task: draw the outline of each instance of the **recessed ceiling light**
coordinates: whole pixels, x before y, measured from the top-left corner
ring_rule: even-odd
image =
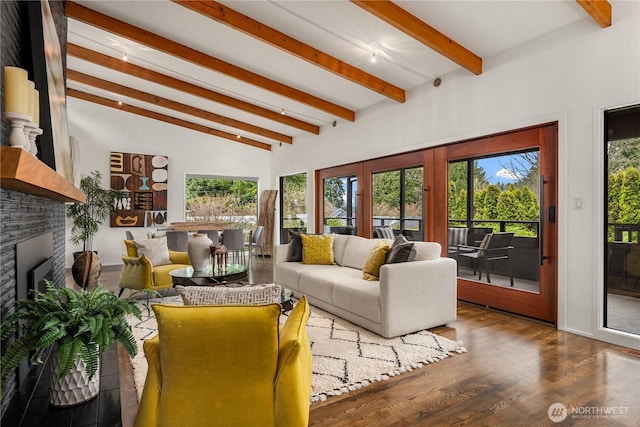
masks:
[[[377,59],[376,56],[376,52],[373,52],[372,57],[370,59],[371,62],[374,63],[375,63]]]
[[[122,58],[122,60],[126,62],[127,60],[128,62],[128,57],[126,53],[125,53]]]

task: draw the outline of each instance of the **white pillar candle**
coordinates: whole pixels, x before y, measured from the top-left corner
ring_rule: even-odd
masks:
[[[21,114],[28,114],[28,107],[27,86],[28,76],[27,71],[16,67],[8,66],[4,68],[4,82],[5,104],[4,111],[7,112]]]
[[[36,124],[36,127],[39,127],[40,105],[39,107],[39,91],[35,88],[33,91],[33,113],[32,122]]]
[[[33,92],[35,89],[35,85],[33,81],[28,80],[27,83],[27,109],[26,111],[28,116],[33,117]]]

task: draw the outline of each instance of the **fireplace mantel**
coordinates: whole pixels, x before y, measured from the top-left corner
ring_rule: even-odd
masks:
[[[66,179],[34,156],[21,148],[2,146],[0,150],[0,187],[25,193],[44,197],[65,202],[84,202],[86,198],[85,194]]]

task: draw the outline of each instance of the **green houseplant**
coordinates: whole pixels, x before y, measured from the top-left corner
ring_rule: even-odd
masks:
[[[56,344],[58,349],[51,353],[58,372],[56,376],[52,367],[51,386],[51,403],[57,406],[66,406],[80,403],[95,397],[99,390],[99,369],[100,355],[116,341],[120,342],[132,357],[137,353],[137,346],[131,328],[126,319],[126,315],[131,314],[141,320],[141,312],[138,301],[131,296],[122,300],[102,285],[96,286],[89,290],[58,287],[47,281],[46,292],[35,292],[35,298],[16,302],[15,311],[4,319],[0,328],[0,334],[3,341],[17,331],[19,336],[8,345],[0,360],[1,368],[2,396],[5,392],[5,383],[7,375],[32,353],[31,364],[42,363],[45,352]],[[86,392],[78,393],[80,387],[92,388]],[[70,384],[77,379],[88,383]],[[79,376],[75,370],[81,371]]]
[[[123,196],[123,192],[102,188],[102,174],[96,170],[81,179],[79,188],[86,194],[86,201],[82,203],[73,203],[67,206],[66,215],[73,221],[69,240],[76,245],[82,244],[83,251],[76,254],[72,270],[72,275],[77,284],[84,288],[95,284],[101,272],[102,266],[101,261],[93,250],[93,239],[102,224],[115,209],[116,201]]]

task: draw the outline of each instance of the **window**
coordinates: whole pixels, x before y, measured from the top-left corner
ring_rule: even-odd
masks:
[[[539,292],[539,241],[540,199],[539,150],[529,150],[518,153],[504,153],[496,155],[450,162],[448,173],[448,210],[449,228],[468,228],[466,246],[479,246],[487,233],[513,233],[512,239],[509,243],[508,257],[506,253],[503,260],[493,262],[491,267],[496,273],[492,284],[500,283],[503,278],[505,286],[511,286],[517,289]],[[458,272],[460,277],[471,278],[476,277],[476,269],[480,267],[479,262],[464,255],[460,257],[460,250],[454,247],[449,250],[450,255],[457,258],[459,265]]]
[[[289,242],[289,231],[307,232],[307,176],[305,172],[293,175],[280,177],[280,204],[281,202],[280,210],[281,214],[280,223],[281,234],[280,238],[280,242],[284,244]]]
[[[382,226],[387,226],[406,236],[410,240],[422,240],[423,232],[423,167],[414,167],[416,168],[403,169],[374,173],[372,179],[372,210],[373,216],[372,221],[373,229]]]
[[[606,179],[605,184],[605,245],[604,249],[605,271],[604,326],[609,328],[640,335],[640,269],[640,106],[605,111],[605,162],[604,167]]]
[[[253,228],[257,222],[257,180],[193,176],[187,176],[185,184],[185,220],[191,222],[224,223],[246,229]]]
[[[356,176],[344,176],[324,179],[324,230],[331,233],[357,235],[356,203],[357,181]]]

